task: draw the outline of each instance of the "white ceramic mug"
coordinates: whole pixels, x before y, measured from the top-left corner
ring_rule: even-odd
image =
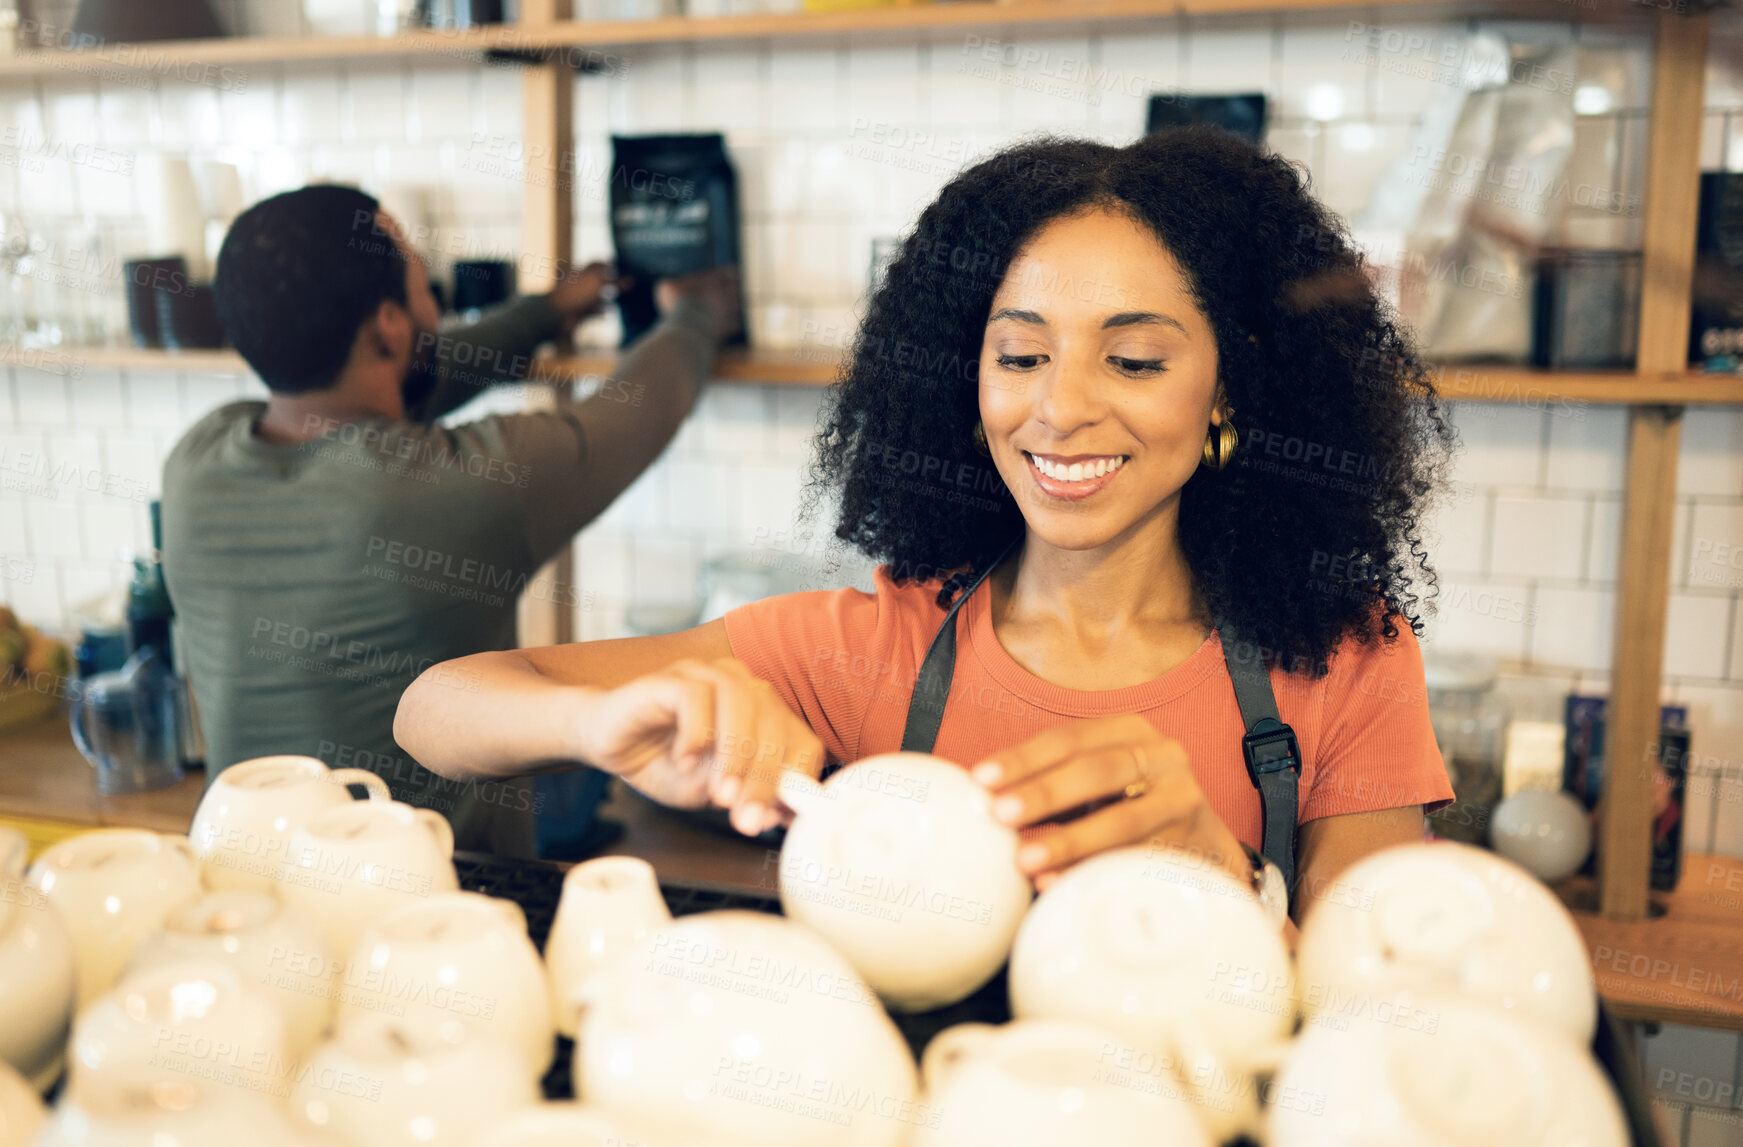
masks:
[[[515,1113],[474,1141],[472,1147],[634,1147],[635,1141],[625,1136],[619,1128],[599,1113],[575,1102],[545,1102]]]
[[[69,1091],[82,1096],[116,1091],[143,1074],[153,1073],[247,1093],[281,1096],[289,1090],[284,1078],[290,1068],[285,1046],[284,1021],[278,1009],[230,968],[210,961],[194,960],[145,968],[128,975],[118,986],[80,1012],[69,1046]]]
[[[128,968],[128,977],[135,971],[193,960],[206,960],[228,966],[247,984],[276,1005],[284,1021],[287,1052],[299,1057],[320,1039],[331,1019],[337,969],[328,953],[322,929],[301,912],[260,891],[218,891],[176,907],[166,919],[163,928],[141,944]]]
[[[524,914],[516,903],[474,892],[445,892],[397,908],[366,931],[346,970],[340,1015],[374,1012],[396,1015],[402,1024],[440,1031],[456,1024],[488,1030],[519,1049],[536,1080],[547,1070],[554,1052],[552,1013],[543,965],[528,935]]]
[[[451,860],[455,838],[447,820],[435,811],[392,801],[349,802],[322,811],[294,831],[279,897],[317,921],[327,937],[330,953],[352,953],[367,927],[395,908],[437,892],[458,890],[458,879]]]
[[[61,918],[48,899],[25,879],[26,839],[15,829],[0,827],[0,1061],[22,1073],[37,1090],[46,1090],[58,1075],[76,997],[76,977],[73,945]]]
[[[41,854],[29,870],[28,880],[53,903],[72,940],[77,970],[77,1005],[80,1009],[111,988],[141,942],[157,929],[173,908],[200,895],[197,860],[187,837],[128,828],[108,828],[85,832],[60,842]]]
[[[1526,870],[1481,848],[1449,842],[1393,846],[1371,855],[1342,872],[1304,925],[1296,957],[1302,1009],[1309,1018],[1338,1015],[1412,992],[1443,989],[1527,1013],[1560,1029],[1577,1043],[1589,1043],[1596,1027],[1596,995],[1589,952],[1573,919],[1561,902]]]
[[[353,768],[333,770],[314,757],[284,755],[258,758],[237,763],[216,774],[206,791],[190,824],[189,837],[201,861],[202,880],[209,889],[275,890],[293,832],[322,810],[350,802],[349,785],[364,786],[371,800],[391,800],[391,794],[384,779],[366,770]]]
[[[151,1069],[133,1069],[112,1088],[62,1097],[33,1147],[307,1147],[330,1147],[329,1141],[295,1126],[268,1098],[177,1076],[165,1077]]]
[[[1295,1017],[1290,960],[1278,928],[1269,921],[1251,889],[1207,859],[1169,848],[1132,847],[1100,853],[1070,868],[1035,901],[1013,946],[1009,975],[1013,1014],[1019,1018],[1071,1020],[1104,1030],[1121,1039],[1132,1057],[1149,1057],[1193,1088],[1195,1108],[1217,1142],[1251,1130],[1259,1115],[1255,1073],[1274,1064]]]
[[[816,930],[840,950],[892,1009],[922,1012],[956,1003],[984,985],[1004,963],[1032,898],[1031,883],[1017,865],[1018,834],[991,817],[990,794],[955,764],[923,753],[892,753],[868,758],[842,769],[821,786],[802,773],[788,771],[781,780],[781,799],[798,812],[781,849],[779,879],[784,914]]]
[[[573,1069],[576,1095],[640,1141],[711,1144],[715,1147],[899,1147],[910,1135],[917,1082],[914,1062],[899,1032],[851,965],[820,937],[792,921],[752,911],[720,911],[683,917],[660,929],[586,982]]]
[[[671,922],[670,913],[659,889],[654,868],[644,860],[629,857],[601,857],[578,864],[566,873],[557,911],[546,945],[545,962],[556,1030],[573,1039],[576,1033],[576,996],[587,980],[655,930]]]
[[[491,1034],[474,1029],[440,1034],[403,1024],[389,1015],[349,1015],[337,1022],[333,1039],[318,1049],[293,1090],[290,1109],[301,1119],[351,1147],[469,1147],[480,1134],[513,1112],[538,1102],[538,1088],[517,1049]]]
[[[1588,1050],[1520,1008],[1509,1011],[1453,993],[1408,993],[1409,1008],[1370,1009],[1365,1016],[1311,1018],[1293,1044],[1268,1092],[1268,1147],[1348,1147],[1353,1144],[1393,1147],[1538,1147],[1545,1144],[1580,1144],[1586,1147],[1626,1147],[1632,1141],[1614,1092]]]
[[[1058,1144],[1095,1144],[1099,1147],[1213,1147],[1212,1140],[1182,1090],[1168,1076],[1148,1076],[1121,1066],[1120,1041],[1106,1032],[1062,1021],[1020,1020],[1002,1026],[963,1024],[942,1031],[927,1044],[921,1065],[926,1094],[912,1147],[1053,1147]]]
[[[0,1061],[0,1147],[30,1147],[47,1118],[47,1112],[37,1091],[24,1077],[6,1063]]]

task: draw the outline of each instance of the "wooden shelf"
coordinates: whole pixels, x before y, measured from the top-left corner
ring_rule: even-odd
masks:
[[[834,382],[839,360],[837,352],[827,348],[795,349],[727,349],[717,359],[713,381],[805,387],[824,387]],[[550,379],[571,378],[587,375],[609,375],[617,360],[617,351],[597,349],[571,355],[547,356],[534,361],[534,377]]]
[[[1665,405],[1688,406],[1743,405],[1743,374],[1669,373],[1645,376],[1623,371],[1544,371],[1501,365],[1449,365],[1434,368],[1434,378],[1444,397],[1451,401],[1504,403],[1543,407],[1566,405]],[[829,386],[836,378],[840,353],[833,348],[727,349],[719,358],[713,380],[719,382],[814,387]],[[178,351],[124,347],[68,347],[55,351],[60,361],[88,369],[108,369],[248,373],[248,367],[233,349]],[[543,356],[534,362],[533,378],[553,379],[610,374],[619,353],[611,348],[585,348],[573,354]]]
[[[476,62],[488,51],[553,55],[578,67],[611,65],[575,49],[631,49],[673,44],[852,36],[911,38],[974,28],[1007,28],[1041,31],[1193,16],[1236,15],[1272,12],[1333,21],[1342,13],[1396,8],[1400,19],[1472,13],[1506,14],[1510,18],[1567,16],[1567,3],[1552,0],[1145,0],[962,0],[906,7],[745,15],[714,18],[675,17],[640,21],[558,21],[536,27],[506,25],[460,30],[425,30],[384,37],[239,37],[104,45],[78,51],[34,50],[0,58],[0,80],[60,75],[154,72],[190,76],[190,69],[358,61],[426,63]],[[221,86],[225,76],[208,77]]]
[[[1652,902],[1664,914],[1641,920],[1607,919],[1589,910],[1596,901],[1595,882],[1588,878],[1572,879],[1556,889],[1570,906],[1590,952],[1597,988],[1607,1007],[1621,1020],[1673,1023],[1743,1032],[1743,860],[1702,854],[1688,854],[1677,890],[1651,893]]]
[[[50,353],[56,362],[72,369],[112,369],[164,371],[187,371],[217,373],[248,373],[250,369],[238,353],[230,349],[204,350],[172,350],[123,347],[68,346],[56,348]]]
[[[1499,402],[1540,406],[1603,404],[1626,405],[1743,405],[1743,374],[1712,374],[1693,371],[1640,374],[1624,371],[1549,371],[1507,366],[1469,365],[1445,365],[1434,368],[1434,379],[1443,397],[1453,401],[1476,402]]]

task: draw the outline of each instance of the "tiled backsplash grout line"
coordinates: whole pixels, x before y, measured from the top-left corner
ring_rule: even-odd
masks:
[[[1743,679],[1743,665],[1735,664],[1737,645],[1737,634],[1739,607],[1739,594],[1734,590],[1730,596],[1729,608],[1727,612],[1726,633],[1724,643],[1724,676],[1727,681],[1735,681]]]
[[[1592,584],[1596,579],[1592,565],[1595,556],[1592,551],[1592,539],[1596,528],[1597,498],[1596,494],[1589,494],[1583,499],[1581,549],[1581,573],[1580,580],[1582,584]],[[1546,442],[1545,447],[1546,463],[1549,448]]]

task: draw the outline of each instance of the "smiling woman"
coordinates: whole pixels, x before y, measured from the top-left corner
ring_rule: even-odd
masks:
[[[1009,150],[964,171],[923,214],[870,304],[820,447],[819,480],[843,491],[839,535],[894,567],[961,570],[939,589],[945,603],[1025,529],[1067,530],[1068,513],[1105,531],[1133,524],[1141,511],[1179,517],[1179,546],[1201,593],[1204,618],[1225,617],[1291,667],[1322,674],[1340,640],[1421,623],[1417,586],[1434,584],[1418,534],[1420,511],[1441,478],[1454,435],[1411,344],[1375,295],[1340,220],[1310,196],[1300,169],[1212,129],[1155,134],[1125,149],[1075,140],[1042,140]],[[1010,495],[996,513],[890,485],[875,448],[887,442],[953,461],[973,461],[977,419]],[[1093,486],[1124,508],[1068,509],[1071,462],[1100,463],[1099,453],[1140,463],[1116,482]],[[980,360],[979,388],[910,367],[956,357]],[[1319,467],[1268,462],[1289,455],[1359,459],[1356,481],[1336,481]],[[1042,423],[1058,438],[1066,419],[1108,420],[1070,450],[1035,436]],[[901,341],[920,349],[906,360],[862,351]],[[1239,436],[1277,447],[1256,458],[1237,449]],[[1358,577],[1322,579],[1333,559]]]
[[[499,776],[593,762],[670,804],[724,804],[747,833],[787,821],[777,778],[903,747],[958,761],[992,794],[993,815],[1023,832],[1018,864],[1043,888],[1084,857],[1128,845],[1182,847],[1248,881],[1280,913],[1299,825],[1300,912],[1322,895],[1345,865],[1391,843],[1421,838],[1423,809],[1451,799],[1421,686],[1419,586],[1434,584],[1418,535],[1419,515],[1436,486],[1453,436],[1419,361],[1370,288],[1359,253],[1288,162],[1211,130],[1178,130],[1121,148],[1066,139],[1027,143],[967,169],[927,208],[871,299],[819,440],[814,490],[839,496],[838,536],[882,561],[872,594],[850,589],[769,597],[686,633],[465,658],[481,689],[461,697],[421,679],[403,697],[395,734],[428,767],[450,776]],[[1334,481],[1291,457],[1362,461]],[[1281,722],[1261,755],[1248,733],[1264,713]]]

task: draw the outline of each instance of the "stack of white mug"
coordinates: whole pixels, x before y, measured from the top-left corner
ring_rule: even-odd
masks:
[[[1293,957],[1250,889],[1213,859],[1164,848],[1114,850],[1075,866],[1036,899],[1015,861],[1018,841],[958,765],[912,753],[859,761],[820,785],[794,773],[781,790],[797,814],[778,861],[784,917],[732,910],[671,919],[650,865],[629,857],[600,858],[570,869],[542,961],[515,903],[457,889],[450,828],[440,815],[393,801],[377,776],[291,756],[241,763],[215,778],[186,838],[132,829],[98,829],[52,845],[25,871],[23,837],[0,829],[0,1146],[349,1147],[1000,1147],[1076,1143],[1115,1147],[1205,1147],[1244,1134],[1274,1147],[1531,1147],[1550,1142],[1620,1147],[1628,1141],[1620,1107],[1589,1052],[1596,1003],[1584,946],[1565,909],[1524,869],[1467,845],[1403,845],[1361,860],[1321,893]],[[916,1064],[889,1013],[930,1011],[967,998],[1008,965],[1012,1021],[944,1029]],[[558,1032],[574,1037],[574,1103],[539,1100]],[[36,1098],[63,1074],[67,1077],[54,1112]]]

